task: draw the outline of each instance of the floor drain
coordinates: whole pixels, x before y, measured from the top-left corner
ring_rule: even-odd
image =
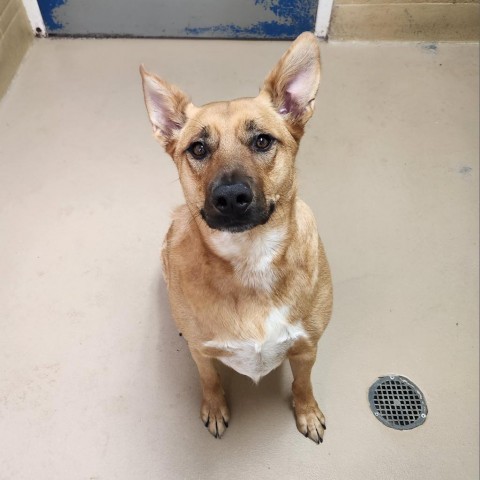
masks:
[[[375,416],[386,426],[399,430],[403,430],[412,429],[424,423],[426,419],[428,411],[424,396],[417,386],[403,376],[385,376],[380,378],[369,388],[369,399],[370,407]]]

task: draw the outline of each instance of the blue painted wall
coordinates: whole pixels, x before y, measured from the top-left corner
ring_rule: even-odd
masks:
[[[253,38],[292,39],[302,32],[314,30],[318,0],[153,0],[85,0],[38,0],[48,33],[59,35],[98,36],[178,37],[227,38]]]

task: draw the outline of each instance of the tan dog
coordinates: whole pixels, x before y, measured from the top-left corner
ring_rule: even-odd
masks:
[[[146,106],[155,136],[163,145],[177,166],[186,204],[176,209],[163,248],[162,257],[173,317],[187,341],[200,375],[203,393],[200,418],[213,436],[222,437],[230,416],[215,363],[215,358],[257,382],[288,357],[294,377],[292,387],[297,429],[317,443],[323,442],[325,419],[313,395],[310,375],[316,358],[317,344],[330,318],[332,306],[332,290],[329,268],[311,210],[297,196],[295,158],[306,123],[311,116],[320,78],[320,55],[314,34],[303,33],[294,42],[267,78],[258,96],[195,107],[179,89],[141,68]]]

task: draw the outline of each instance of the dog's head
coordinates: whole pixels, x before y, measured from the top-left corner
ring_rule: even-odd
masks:
[[[226,102],[217,102],[198,107],[194,106],[186,95],[176,87],[140,67],[146,106],[155,136],[163,145],[176,164],[187,204],[194,215],[200,214],[210,228],[235,232],[245,231],[267,222],[277,207],[290,201],[296,190],[294,160],[306,123],[313,113],[314,101],[320,78],[320,56],[316,38],[310,33],[303,33],[294,42],[267,77],[258,96],[254,98],[243,98]]]

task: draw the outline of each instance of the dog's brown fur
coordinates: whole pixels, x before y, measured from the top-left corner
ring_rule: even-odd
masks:
[[[187,204],[176,209],[163,248],[162,257],[173,316],[188,344],[199,371],[203,392],[201,418],[212,434],[221,437],[230,417],[214,359],[227,360],[236,352],[222,347],[222,342],[264,342],[267,330],[266,318],[287,305],[285,321],[292,325],[299,324],[305,333],[291,344],[287,352],[294,378],[292,388],[296,421],[299,431],[319,444],[323,439],[325,420],[313,395],[310,376],[315,361],[318,341],[329,321],[332,307],[332,289],[329,269],[312,212],[297,196],[295,158],[305,125],[312,113],[320,76],[319,48],[313,34],[303,33],[293,44],[267,78],[258,97],[213,103],[196,108],[180,90],[141,68],[146,104],[156,138],[163,144],[177,166]],[[230,172],[237,168],[255,183],[257,189],[275,209],[267,222],[240,233],[223,232],[210,228],[200,214],[213,180],[220,172]],[[272,148],[260,155],[250,147],[252,132],[267,132],[277,140]],[[209,157],[201,161],[192,158],[187,150],[200,137],[209,145]]]

